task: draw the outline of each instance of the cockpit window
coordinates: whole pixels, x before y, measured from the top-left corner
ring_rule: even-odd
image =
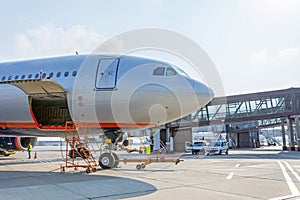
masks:
[[[165,68],[166,67],[157,67],[155,70],[154,68],[153,75],[160,76],[164,76]]]
[[[166,75],[167,76],[173,76],[177,75],[177,72],[172,68],[167,68]]]
[[[191,78],[190,77],[186,72],[183,71],[183,70],[176,66],[172,65],[174,69],[175,69],[178,74],[183,76]]]

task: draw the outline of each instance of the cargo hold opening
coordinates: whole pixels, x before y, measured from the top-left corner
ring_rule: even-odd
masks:
[[[44,97],[31,97],[31,104],[32,114],[36,122],[42,130],[44,128],[50,129],[48,128],[62,128],[66,125],[66,121],[71,121],[71,118],[67,103],[67,101],[66,97],[61,97],[56,99]]]

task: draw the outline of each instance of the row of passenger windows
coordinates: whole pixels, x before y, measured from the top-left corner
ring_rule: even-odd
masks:
[[[39,74],[41,73],[36,73],[35,75],[31,74],[19,76],[20,75],[13,76],[15,77],[11,76],[8,76],[6,80],[6,76],[3,76],[1,80],[3,81],[8,80],[8,81],[13,80],[19,80],[30,79],[34,78],[35,79],[39,79],[40,77],[43,78],[51,78],[55,75],[58,78],[62,76],[62,72],[58,72],[55,74],[52,72],[48,73],[50,74],[45,73]],[[68,77],[70,74],[70,72],[68,71],[64,72],[63,75],[64,77]],[[73,71],[71,75],[73,76],[71,77],[75,77],[77,75],[77,71]]]

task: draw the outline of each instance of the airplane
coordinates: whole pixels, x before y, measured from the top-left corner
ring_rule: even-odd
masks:
[[[37,136],[53,137],[57,136],[64,137],[66,132],[66,122],[70,121],[83,124],[88,129],[87,134],[103,134],[115,144],[125,131],[153,127],[173,121],[196,111],[208,103],[213,97],[213,91],[207,86],[199,81],[193,79],[177,66],[162,61],[129,55],[103,55],[91,54],[89,55],[74,55],[6,62],[0,63],[0,134],[3,138],[0,143],[0,151],[8,147],[8,140],[11,148],[18,150],[26,150],[29,143],[35,145]],[[102,168],[111,168],[115,161],[111,153],[100,154],[99,163]],[[109,163],[101,163],[103,159],[109,160]]]

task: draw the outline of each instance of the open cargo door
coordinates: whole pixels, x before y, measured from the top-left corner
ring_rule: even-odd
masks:
[[[71,121],[71,117],[67,103],[67,97],[66,92],[62,86],[58,83],[52,80],[48,79],[35,79],[33,80],[20,80],[1,82],[0,84],[9,84],[19,88],[27,94],[29,99],[29,105],[31,114],[38,128],[43,129],[64,129],[66,121]]]

